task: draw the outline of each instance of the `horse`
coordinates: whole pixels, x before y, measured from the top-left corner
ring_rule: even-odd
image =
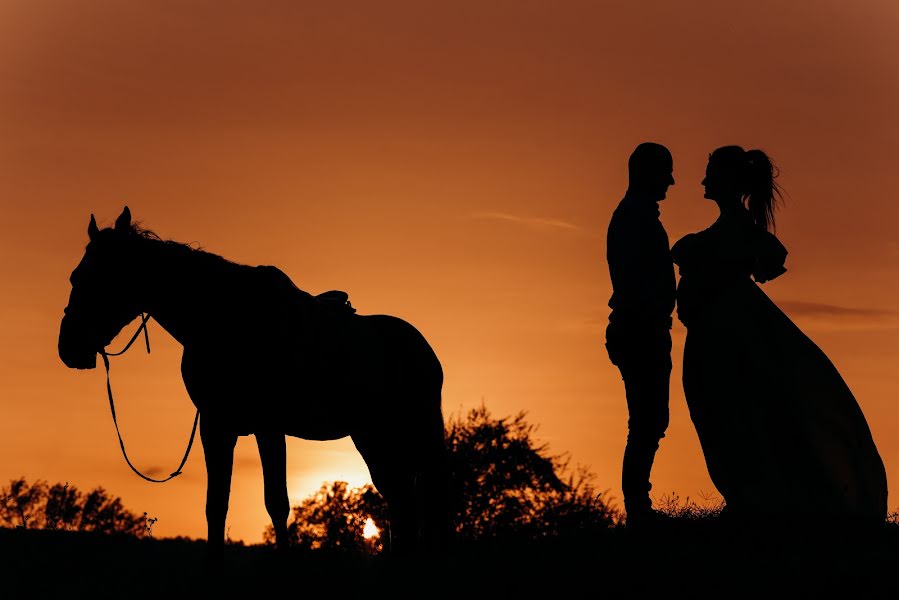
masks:
[[[316,297],[300,289],[277,267],[242,265],[189,245],[164,239],[134,223],[127,205],[112,227],[100,230],[91,214],[86,252],[70,278],[72,289],[60,327],[58,351],[63,364],[74,369],[95,369],[97,356],[127,324],[143,313],[151,317],[183,346],[181,373],[187,391],[198,412],[207,473],[206,513],[210,556],[222,556],[236,441],[239,436],[255,435],[263,469],[265,506],[273,524],[277,549],[289,547],[287,520],[290,512],[286,483],[286,435],[313,440],[332,440],[349,436],[367,464],[373,483],[388,505],[390,552],[404,554],[442,547],[449,532],[447,511],[448,461],[441,404],[443,373],[438,357],[421,333],[406,321],[389,315],[358,315],[348,302],[333,301],[334,294]]]

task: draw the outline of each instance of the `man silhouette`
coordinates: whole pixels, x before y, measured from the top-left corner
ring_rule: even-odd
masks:
[[[671,315],[674,308],[676,285],[668,237],[659,219],[659,202],[665,198],[668,188],[674,184],[672,156],[666,147],[653,143],[641,143],[628,159],[629,185],[626,193],[613,214],[607,234],[607,257],[613,290],[609,305],[612,309],[606,334],[606,346],[612,363],[619,368],[624,382],[629,415],[627,440],[622,468],[622,487],[628,526],[647,524],[659,518],[649,498],[651,469],[657,449],[669,422],[669,383],[671,368]]]

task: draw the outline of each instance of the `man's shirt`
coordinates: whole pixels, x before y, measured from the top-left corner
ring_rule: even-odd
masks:
[[[670,327],[675,302],[676,284],[668,237],[659,219],[659,203],[625,196],[614,212],[608,228],[607,243],[607,257],[613,290],[609,305],[612,310],[610,321],[624,326],[645,328]]]

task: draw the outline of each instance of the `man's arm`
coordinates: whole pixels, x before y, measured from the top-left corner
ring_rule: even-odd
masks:
[[[645,319],[658,319],[670,316],[670,312],[665,316],[666,302],[674,291],[668,289],[673,275],[668,273],[660,257],[668,253],[666,236],[659,237],[656,223],[630,223],[613,221],[610,226],[607,244],[607,255],[614,292],[614,309],[622,318]]]

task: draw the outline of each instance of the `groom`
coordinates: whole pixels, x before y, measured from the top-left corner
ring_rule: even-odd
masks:
[[[623,460],[622,485],[628,526],[650,525],[658,517],[649,498],[651,470],[655,454],[669,422],[669,382],[671,367],[671,315],[674,308],[676,284],[668,237],[659,219],[659,202],[665,198],[668,188],[674,184],[672,156],[666,147],[653,143],[643,143],[636,147],[629,160],[629,186],[610,221],[607,238],[607,257],[613,290],[609,305],[612,309],[606,334],[606,346],[612,363],[618,367],[624,381],[629,414],[627,442]]]

